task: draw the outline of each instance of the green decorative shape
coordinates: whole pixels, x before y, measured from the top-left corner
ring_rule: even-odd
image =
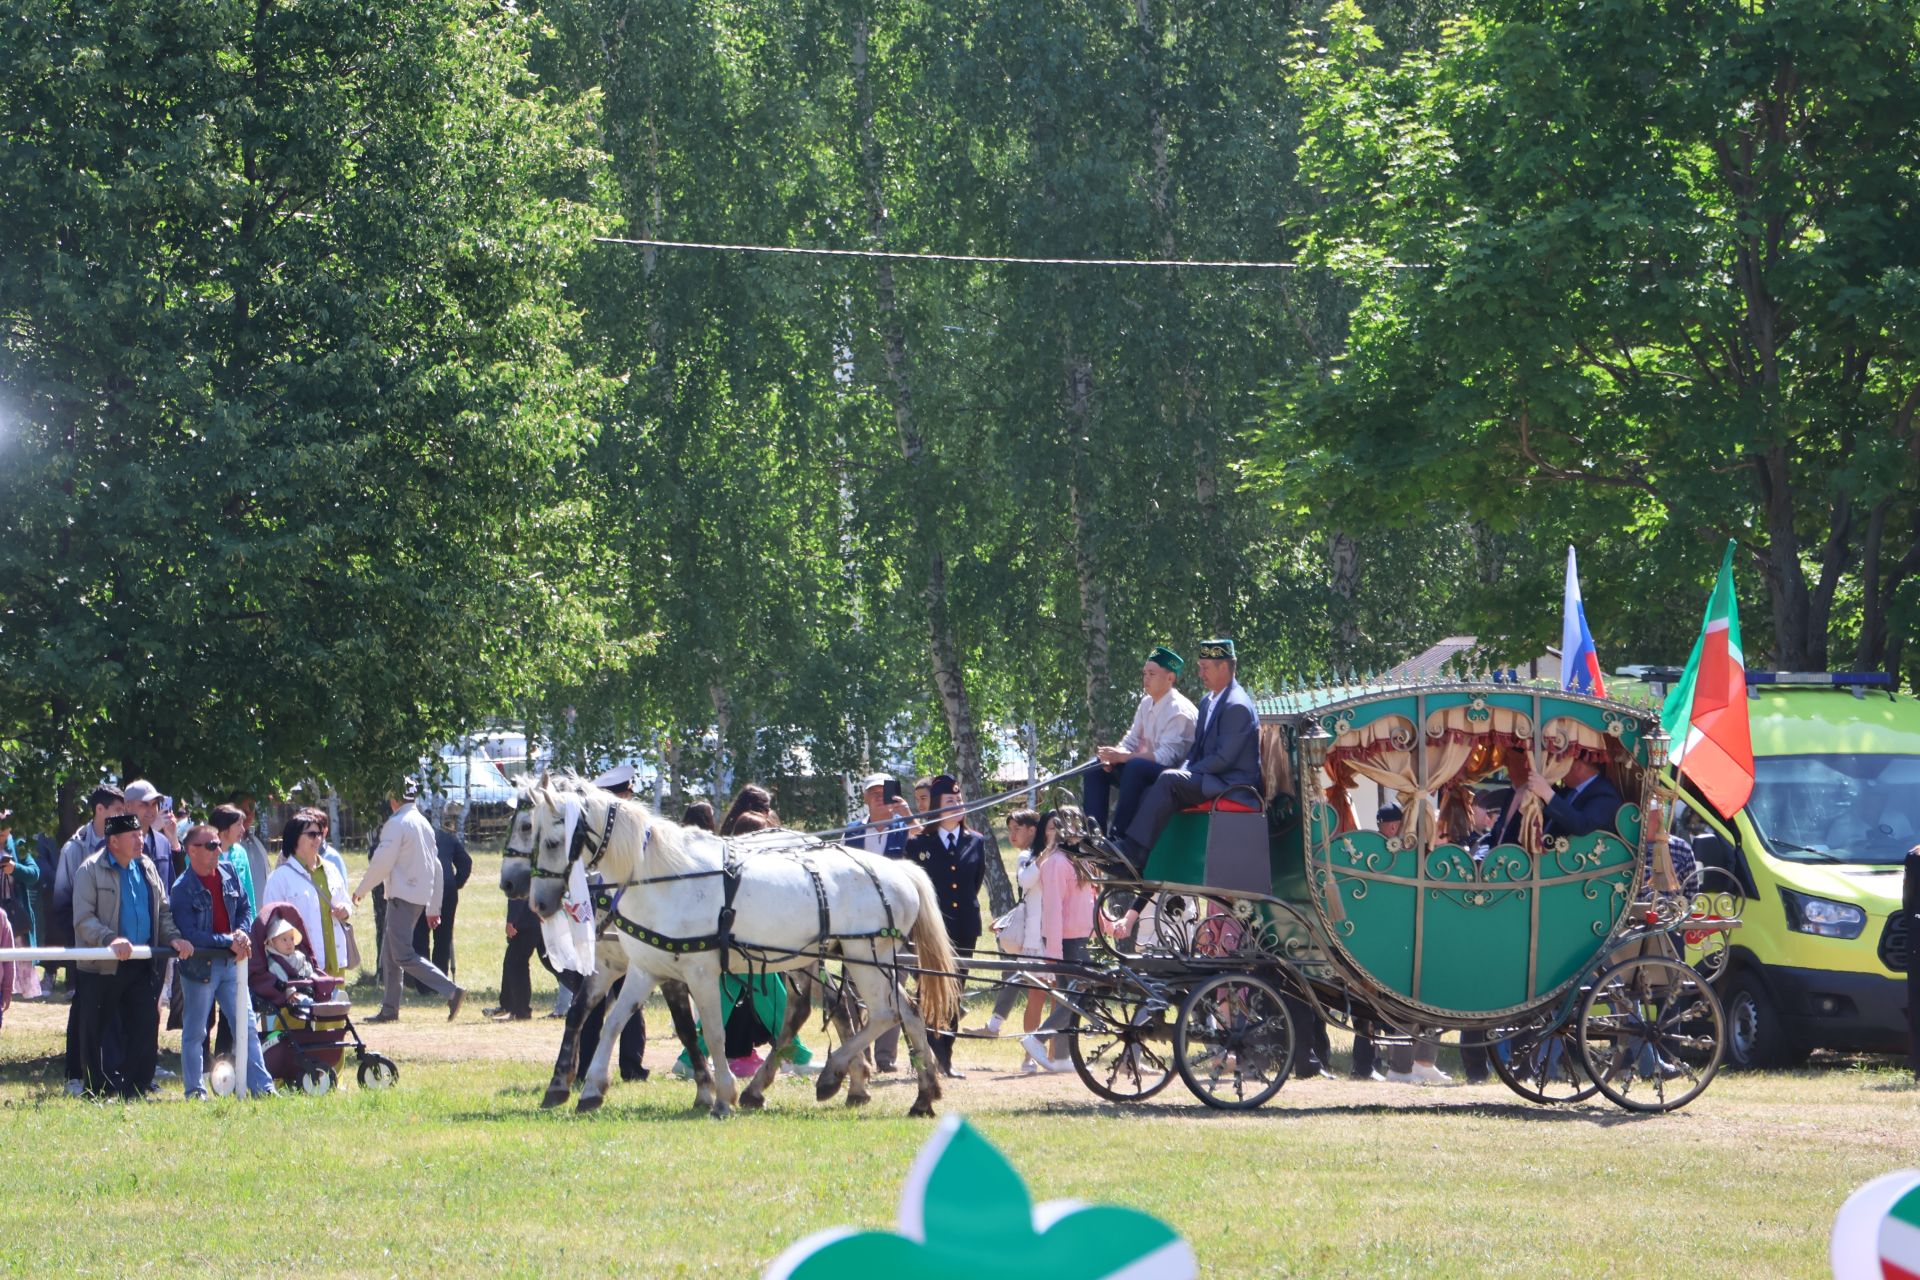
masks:
[[[1144,876],[1149,880],[1178,884],[1201,885],[1206,883],[1206,857],[1209,827],[1209,814],[1176,812],[1170,818],[1151,850]]]
[[[996,1148],[960,1117],[945,1117],[914,1162],[902,1192],[897,1232],[827,1231],[804,1239],[774,1260],[763,1280],[979,1280],[1110,1280],[1195,1280],[1199,1268],[1190,1248],[1167,1224],[1137,1210],[1060,1201],[1034,1206],[1022,1179]]]
[[[1419,996],[1421,1003],[1466,1014],[1482,1013],[1523,1004],[1530,998],[1527,990],[1531,889],[1512,884],[1526,879],[1529,860],[1518,846],[1500,846],[1477,866],[1467,850],[1442,844],[1429,855]]]

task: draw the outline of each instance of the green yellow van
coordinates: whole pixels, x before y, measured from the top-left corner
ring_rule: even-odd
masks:
[[[1730,965],[1719,986],[1728,1016],[1727,1061],[1742,1068],[1798,1066],[1816,1048],[1853,1052],[1907,1052],[1907,922],[1901,911],[1904,854],[1920,842],[1920,699],[1896,692],[1883,674],[1748,673],[1756,784],[1748,805],[1729,822],[1695,804],[1681,811],[1675,830],[1690,837],[1699,862],[1731,872],[1747,895],[1743,925],[1731,935]]]

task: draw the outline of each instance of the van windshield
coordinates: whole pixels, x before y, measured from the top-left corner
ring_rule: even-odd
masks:
[[[1898,864],[1908,850],[1920,842],[1920,755],[1872,754],[1831,754],[1756,757],[1756,783],[1749,810],[1775,849],[1784,856],[1867,864]]]

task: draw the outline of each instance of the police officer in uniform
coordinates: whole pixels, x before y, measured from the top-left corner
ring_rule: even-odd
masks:
[[[983,929],[978,900],[984,876],[986,845],[983,835],[969,829],[960,812],[965,803],[957,780],[944,773],[932,779],[929,790],[930,807],[946,815],[907,842],[906,857],[917,863],[931,879],[950,941],[962,962],[971,953]],[[964,1078],[952,1068],[951,1055],[956,1024],[936,1029],[930,1028],[930,1042],[942,1074],[950,1078]]]

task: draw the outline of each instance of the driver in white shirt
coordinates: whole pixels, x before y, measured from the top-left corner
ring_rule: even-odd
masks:
[[[1084,810],[1103,833],[1127,830],[1140,800],[1163,770],[1183,763],[1192,744],[1197,724],[1197,707],[1174,687],[1185,661],[1168,647],[1158,645],[1142,664],[1142,695],[1129,730],[1118,745],[1098,747],[1097,754],[1102,767],[1087,773],[1084,786]]]

